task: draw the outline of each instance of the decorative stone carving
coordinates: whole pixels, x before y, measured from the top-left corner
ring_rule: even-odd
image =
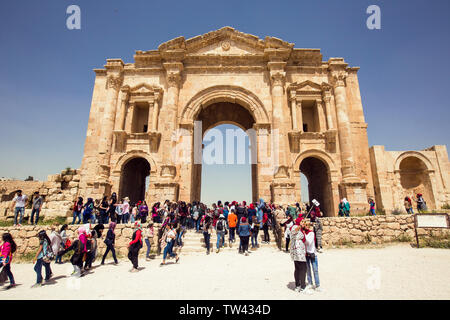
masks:
[[[150,148],[150,152],[157,152],[158,150],[161,138],[161,133],[159,132],[151,131],[149,132],[148,132]]]
[[[222,49],[225,51],[229,51],[231,46],[230,42],[228,41],[223,41],[221,45]]]
[[[176,167],[173,165],[165,165],[161,166],[161,177],[170,178],[174,178],[176,174]]]
[[[123,78],[122,76],[117,76],[109,75],[107,78],[106,87],[107,89],[112,88],[115,90],[119,90],[122,84]]]

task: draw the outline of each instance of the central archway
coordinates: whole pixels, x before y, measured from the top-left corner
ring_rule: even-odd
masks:
[[[209,129],[220,124],[232,124],[237,126],[244,130],[252,128],[254,124],[264,127],[270,131],[270,119],[268,113],[260,99],[253,93],[248,90],[238,86],[230,85],[218,85],[201,90],[190,99],[183,109],[180,115],[180,121],[181,125],[193,125],[195,121],[202,120],[202,139],[207,129]],[[198,201],[201,196],[201,164],[195,163],[193,155],[191,171],[192,176],[190,188],[190,197],[191,201]],[[258,196],[258,188],[268,183],[265,182],[258,186],[258,168],[256,164],[251,164],[252,176],[252,200],[257,200]],[[253,159],[257,159],[256,150],[256,135],[252,135],[251,140],[252,149],[251,151]]]
[[[220,160],[215,164],[230,165],[229,169],[237,164],[248,166],[251,173],[251,197],[244,199],[238,195],[233,199],[228,199],[222,200],[254,201],[258,198],[257,185],[257,165],[252,163],[251,158],[252,154],[256,155],[256,143],[254,133],[252,129],[255,122],[253,115],[245,108],[239,104],[227,102],[217,102],[202,108],[202,110],[197,114],[196,121],[201,121],[202,127],[202,138],[205,139],[208,134],[214,131],[213,142],[215,148],[221,148],[221,150],[214,150],[215,160]],[[202,164],[193,164],[192,192],[192,198],[198,200],[203,200],[202,193],[202,179],[206,177],[202,174],[203,168]],[[211,148],[211,144],[203,148],[202,162],[204,162],[204,157],[210,154],[206,151]],[[231,187],[235,183],[239,183],[239,180],[235,181],[217,181],[217,183],[224,183]],[[223,195],[217,194],[216,200],[209,199],[208,203],[223,199]],[[227,132],[225,135],[224,124],[228,124]],[[246,181],[241,180],[242,184],[246,184]],[[217,130],[218,125],[223,130]],[[242,155],[244,155],[244,162],[242,162]],[[248,150],[249,146],[253,150]],[[230,147],[231,145],[232,151],[230,152]],[[221,141],[214,141],[217,139]],[[218,151],[220,155],[216,154]]]

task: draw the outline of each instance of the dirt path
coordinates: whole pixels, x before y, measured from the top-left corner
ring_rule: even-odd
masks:
[[[146,268],[138,273],[130,273],[131,263],[125,259],[117,266],[109,264],[100,267],[98,260],[94,263],[95,268],[92,273],[78,279],[69,276],[72,271],[70,263],[59,265],[52,264],[55,281],[40,288],[30,289],[35,280],[35,273],[31,264],[14,264],[12,269],[18,286],[8,291],[0,290],[0,299],[421,299],[450,299],[450,250],[440,249],[414,249],[407,245],[395,245],[383,248],[369,249],[330,249],[319,255],[319,269],[322,292],[316,292],[312,295],[304,295],[293,291],[293,265],[288,254],[269,248],[261,248],[247,257],[233,252],[212,253],[208,256],[201,254],[182,256],[179,263],[159,267],[160,258],[147,262],[141,259],[140,266]]]

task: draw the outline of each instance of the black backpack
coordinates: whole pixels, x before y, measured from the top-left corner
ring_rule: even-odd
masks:
[[[223,221],[219,220],[217,223],[216,227],[218,231],[222,231],[223,229]]]

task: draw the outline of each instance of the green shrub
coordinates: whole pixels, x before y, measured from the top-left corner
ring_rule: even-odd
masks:
[[[443,205],[442,208],[443,209],[450,209],[450,204],[447,203]]]
[[[394,215],[400,215],[404,213],[403,210],[399,209],[400,208],[395,208],[391,213]]]
[[[450,235],[445,235],[447,236],[436,236],[424,238],[419,238],[420,247],[438,248],[445,249],[450,249]]]
[[[377,217],[379,215],[383,216],[387,214],[386,213],[384,209],[376,209],[376,213]]]
[[[405,234],[401,234],[401,235],[396,237],[394,240],[394,241],[401,242],[411,242],[412,240],[413,239],[409,236]]]

